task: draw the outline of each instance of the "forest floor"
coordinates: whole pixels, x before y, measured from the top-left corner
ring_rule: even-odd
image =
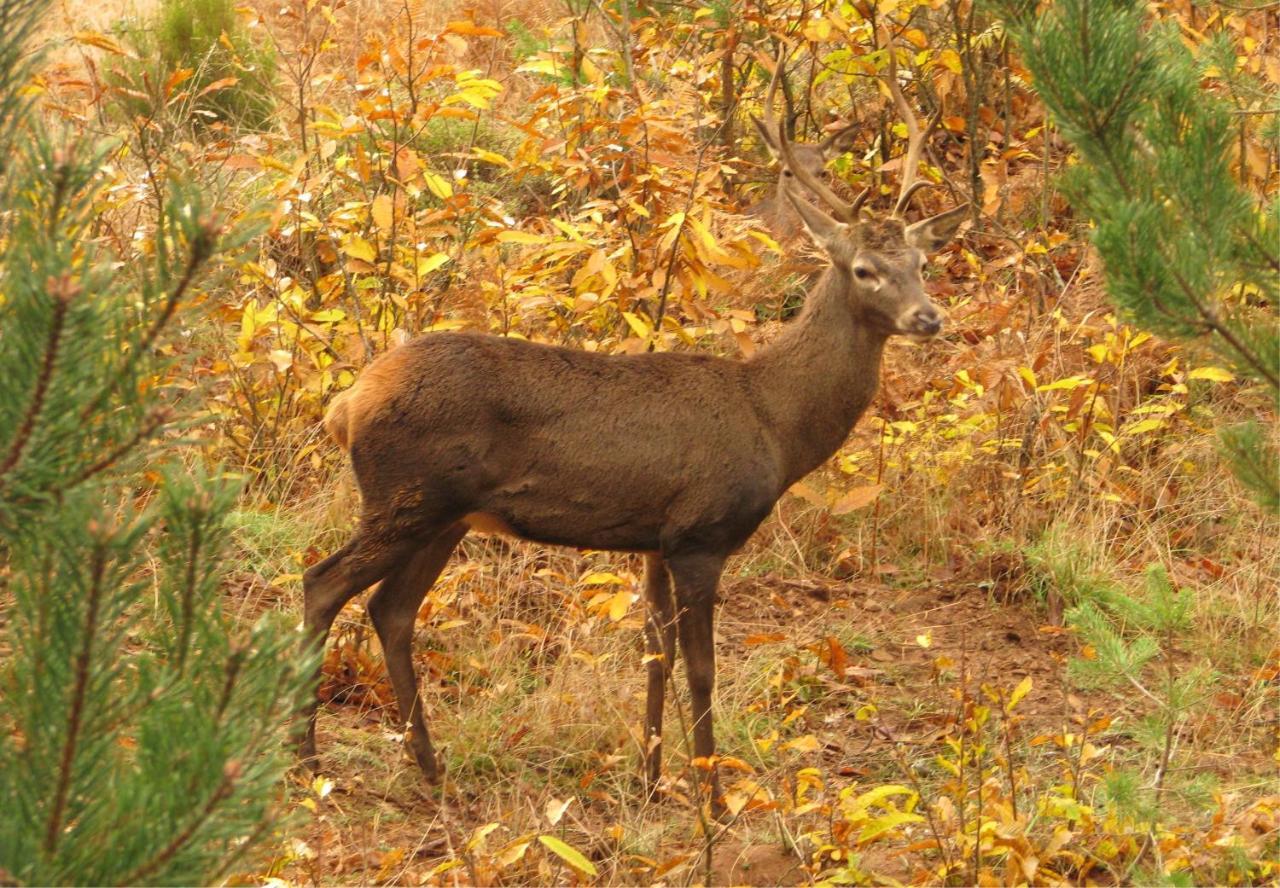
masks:
[[[405,753],[380,651],[358,597],[342,614],[330,639],[319,715],[320,776],[294,772],[271,862],[244,882],[289,884],[1120,883],[1192,874],[1261,883],[1280,875],[1280,570],[1273,521],[1248,501],[1214,450],[1213,429],[1275,408],[1211,355],[1157,340],[1115,315],[1085,229],[1054,189],[1069,152],[1006,50],[985,61],[984,133],[973,146],[964,120],[949,116],[928,150],[945,187],[921,193],[922,214],[961,196],[981,206],[982,219],[929,264],[929,296],[948,311],[947,332],[931,343],[887,348],[880,397],[830,463],[787,493],[743,554],[729,563],[717,616],[717,693],[714,703],[726,796],[736,813],[705,820],[688,751],[682,667],[669,694],[662,798],[648,803],[639,789],[640,725],[644,706],[639,562],[605,555],[469,538],[422,606],[414,650],[431,728],[448,770],[442,787],[427,787]],[[755,142],[746,113],[761,111],[772,41],[785,37],[839,60],[807,4],[728,4],[730,29],[716,15],[679,16],[683,4],[635,4],[646,17],[625,42],[626,65],[640,65],[636,95],[589,82],[622,69],[617,25],[600,2],[253,3],[237,12],[257,40],[270,34],[280,82],[262,130],[190,130],[180,76],[150,117],[106,114],[117,90],[92,65],[135,63],[110,30],[126,14],[145,14],[158,0],[58,6],[50,34],[74,35],[51,54],[75,124],[120,137],[111,212],[144,233],[152,186],[162,179],[138,159],[154,147],[150,126],[174,141],[148,160],[201,173],[232,224],[271,206],[269,230],[203,295],[207,317],[179,347],[197,384],[187,405],[208,437],[210,463],[231,466],[246,483],[236,512],[226,608],[247,625],[265,610],[301,614],[301,574],[352,528],[358,509],[344,455],[321,437],[319,417],[334,394],[391,342],[438,326],[468,326],[608,352],[656,347],[746,354],[796,305],[796,283],[756,235],[746,207],[778,173]],[[903,152],[882,69],[809,85],[814,137],[839,112],[864,123],[864,143],[835,171],[884,186]],[[1126,676],[1091,682],[1080,668],[1099,654],[1071,624],[1071,606],[1095,605],[1123,651],[1150,643],[1154,635],[1114,603],[1147,604],[1147,565],[1162,566],[1193,602],[1180,629],[1157,640],[1158,654]],[[959,115],[966,85],[939,5],[887,3],[930,48],[918,54],[912,101]],[[709,175],[710,72],[736,46],[745,137]],[[831,5],[844,30],[875,42],[853,5]],[[682,283],[658,300],[684,238]],[[1187,699],[1171,703],[1175,677],[1199,675]],[[1250,20],[1264,57],[1280,32]],[[868,43],[844,54],[865,62],[885,48]],[[696,215],[708,231],[693,238],[682,226]],[[234,76],[200,87],[230,93]]]
[[[740,670],[763,650],[777,663],[801,655],[832,638],[842,639],[847,661],[818,665],[809,676],[811,702],[799,719],[801,731],[820,737],[821,748],[806,762],[840,778],[842,785],[874,785],[903,782],[902,759],[928,757],[945,748],[958,695],[957,670],[967,671],[973,683],[1009,689],[1029,677],[1035,690],[1019,709],[1024,737],[1048,737],[1072,728],[1073,716],[1096,717],[1102,710],[1122,719],[1123,701],[1110,693],[1083,691],[1066,677],[1066,661],[1076,646],[1068,631],[1048,624],[1042,603],[1000,599],[1000,593],[941,581],[901,584],[795,579],[768,574],[726,579],[716,626],[722,698],[739,699]],[[280,874],[294,882],[414,884],[466,844],[477,828],[506,817],[492,782],[519,780],[519,775],[490,774],[481,786],[460,776],[447,780],[443,791],[425,787],[413,763],[399,748],[392,707],[371,705],[367,694],[359,702],[325,706],[319,723],[324,775],[334,786],[301,836],[307,848]],[[628,856],[602,846],[595,848],[597,865],[616,867],[605,883],[679,883],[706,878],[699,818],[685,797],[645,804],[637,793],[560,781],[552,796],[577,790],[580,804],[573,812],[573,832],[603,838],[615,824],[662,824],[663,841]],[[808,881],[802,858],[769,810],[729,817],[716,828],[710,884],[776,885]],[[627,722],[603,727],[605,736],[622,737],[642,719],[643,679],[638,631],[629,660],[616,666],[627,678],[616,711]],[[907,881],[916,873],[909,857],[873,846],[864,850],[860,866],[879,880]],[[600,755],[616,770],[636,769],[637,759],[626,740]],[[448,748],[457,714],[445,711],[432,722],[437,742]],[[514,723],[487,739],[495,745],[511,744],[522,728]],[[589,683],[588,665],[568,666]],[[868,703],[874,703],[875,717],[858,717]],[[1264,749],[1251,767],[1267,767]],[[668,714],[668,739],[679,729]],[[724,751],[747,757],[743,748]],[[1045,759],[1036,768],[1056,767]]]

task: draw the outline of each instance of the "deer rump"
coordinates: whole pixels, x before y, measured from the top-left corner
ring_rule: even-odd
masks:
[[[324,426],[341,446],[347,447],[366,508],[390,509],[393,525],[437,530],[443,522],[461,521],[476,530],[502,532],[536,542],[605,550],[656,552],[689,545],[728,552],[746,542],[781,493],[776,441],[753,405],[758,402],[747,364],[687,353],[606,355],[465,331],[429,334],[385,354],[365,369],[354,386],[333,401]]]

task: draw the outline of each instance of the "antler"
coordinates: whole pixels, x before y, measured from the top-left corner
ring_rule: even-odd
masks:
[[[923,147],[941,119],[941,104],[923,131],[902,92],[897,75],[896,48],[891,37],[888,44],[888,84],[891,95],[908,131],[908,146],[902,167],[900,191],[892,215],[900,218],[914,193],[924,187],[931,187],[934,183],[924,180],[918,180],[918,167]]]
[[[872,191],[870,187],[863,190],[853,202],[846,202],[794,160],[790,142],[787,138],[783,127],[779,126],[776,131],[784,162],[795,178],[831,208],[839,220],[850,224],[856,222],[863,204]]]
[[[774,68],[764,102],[764,115],[763,126],[766,132],[770,133],[779,132],[779,127],[775,112],[775,100],[780,77],[785,66],[786,54],[785,45],[780,42]]]
[[[857,221],[861,208],[871,192],[871,187],[866,188],[852,203],[843,200],[795,159],[792,149],[792,144],[785,131],[785,122],[777,119],[775,112],[775,100],[778,83],[785,68],[786,58],[785,46],[780,46],[765,101],[763,122],[758,121],[766,134],[771,134],[776,138],[778,151],[782,156],[782,163],[792,176],[829,206],[840,220],[851,223]],[[856,123],[827,137],[821,144],[824,151]],[[787,176],[781,178],[782,187],[786,187]]]

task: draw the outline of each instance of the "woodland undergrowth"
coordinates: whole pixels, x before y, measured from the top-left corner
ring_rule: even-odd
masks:
[[[779,243],[748,210],[777,174],[753,131],[779,45],[791,52],[785,105],[799,142],[853,117],[859,125],[852,149],[830,164],[841,189],[872,188],[872,208],[887,213],[908,133],[883,82],[894,51],[914,113],[940,119],[926,149],[918,213],[971,202],[972,221],[928,269],[928,290],[949,316],[938,341],[889,345],[878,400],[831,463],[795,486],[728,572],[721,609],[717,723],[730,816],[719,822],[700,816],[678,708],[661,801],[644,803],[636,777],[642,701],[640,561],[627,555],[555,551],[499,539],[469,538],[422,607],[415,654],[449,775],[439,791],[420,787],[403,751],[380,651],[358,603],[341,617],[325,663],[322,774],[282,788],[295,815],[271,838],[274,858],[245,882],[465,884],[573,883],[1264,884],[1280,878],[1280,685],[1275,518],[1253,503],[1228,471],[1212,433],[1229,422],[1258,417],[1274,431],[1274,402],[1196,342],[1168,342],[1137,326],[1109,304],[1087,227],[1055,187],[1074,162],[995,11],[971,0],[668,3],[631,0],[225,3],[169,0],[110,29],[82,30],[70,16],[49,31],[59,50],[36,81],[45,115],[106,148],[94,234],[121,256],[153,251],[172,173],[191,175],[228,224],[257,233],[198,296],[206,320],[184,332],[169,382],[183,411],[196,411],[189,461],[228,466],[245,486],[230,522],[236,556],[225,599],[239,619],[300,610],[302,570],[341,544],[360,508],[342,453],[319,431],[323,406],[375,356],[413,336],[466,327],[611,353],[680,349],[748,356],[796,312],[814,256],[802,239]],[[1232,171],[1251,194],[1276,195],[1280,22],[1274,7],[1178,1],[1151,13],[1178,26],[1189,49],[1232,47],[1203,83],[1237,109]],[[219,21],[175,40],[173,10]]]

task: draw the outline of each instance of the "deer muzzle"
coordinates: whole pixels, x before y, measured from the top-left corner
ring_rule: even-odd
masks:
[[[914,339],[923,340],[934,337],[941,331],[943,324],[943,316],[935,306],[929,304],[924,306],[910,310],[900,320],[899,324],[901,331]]]

